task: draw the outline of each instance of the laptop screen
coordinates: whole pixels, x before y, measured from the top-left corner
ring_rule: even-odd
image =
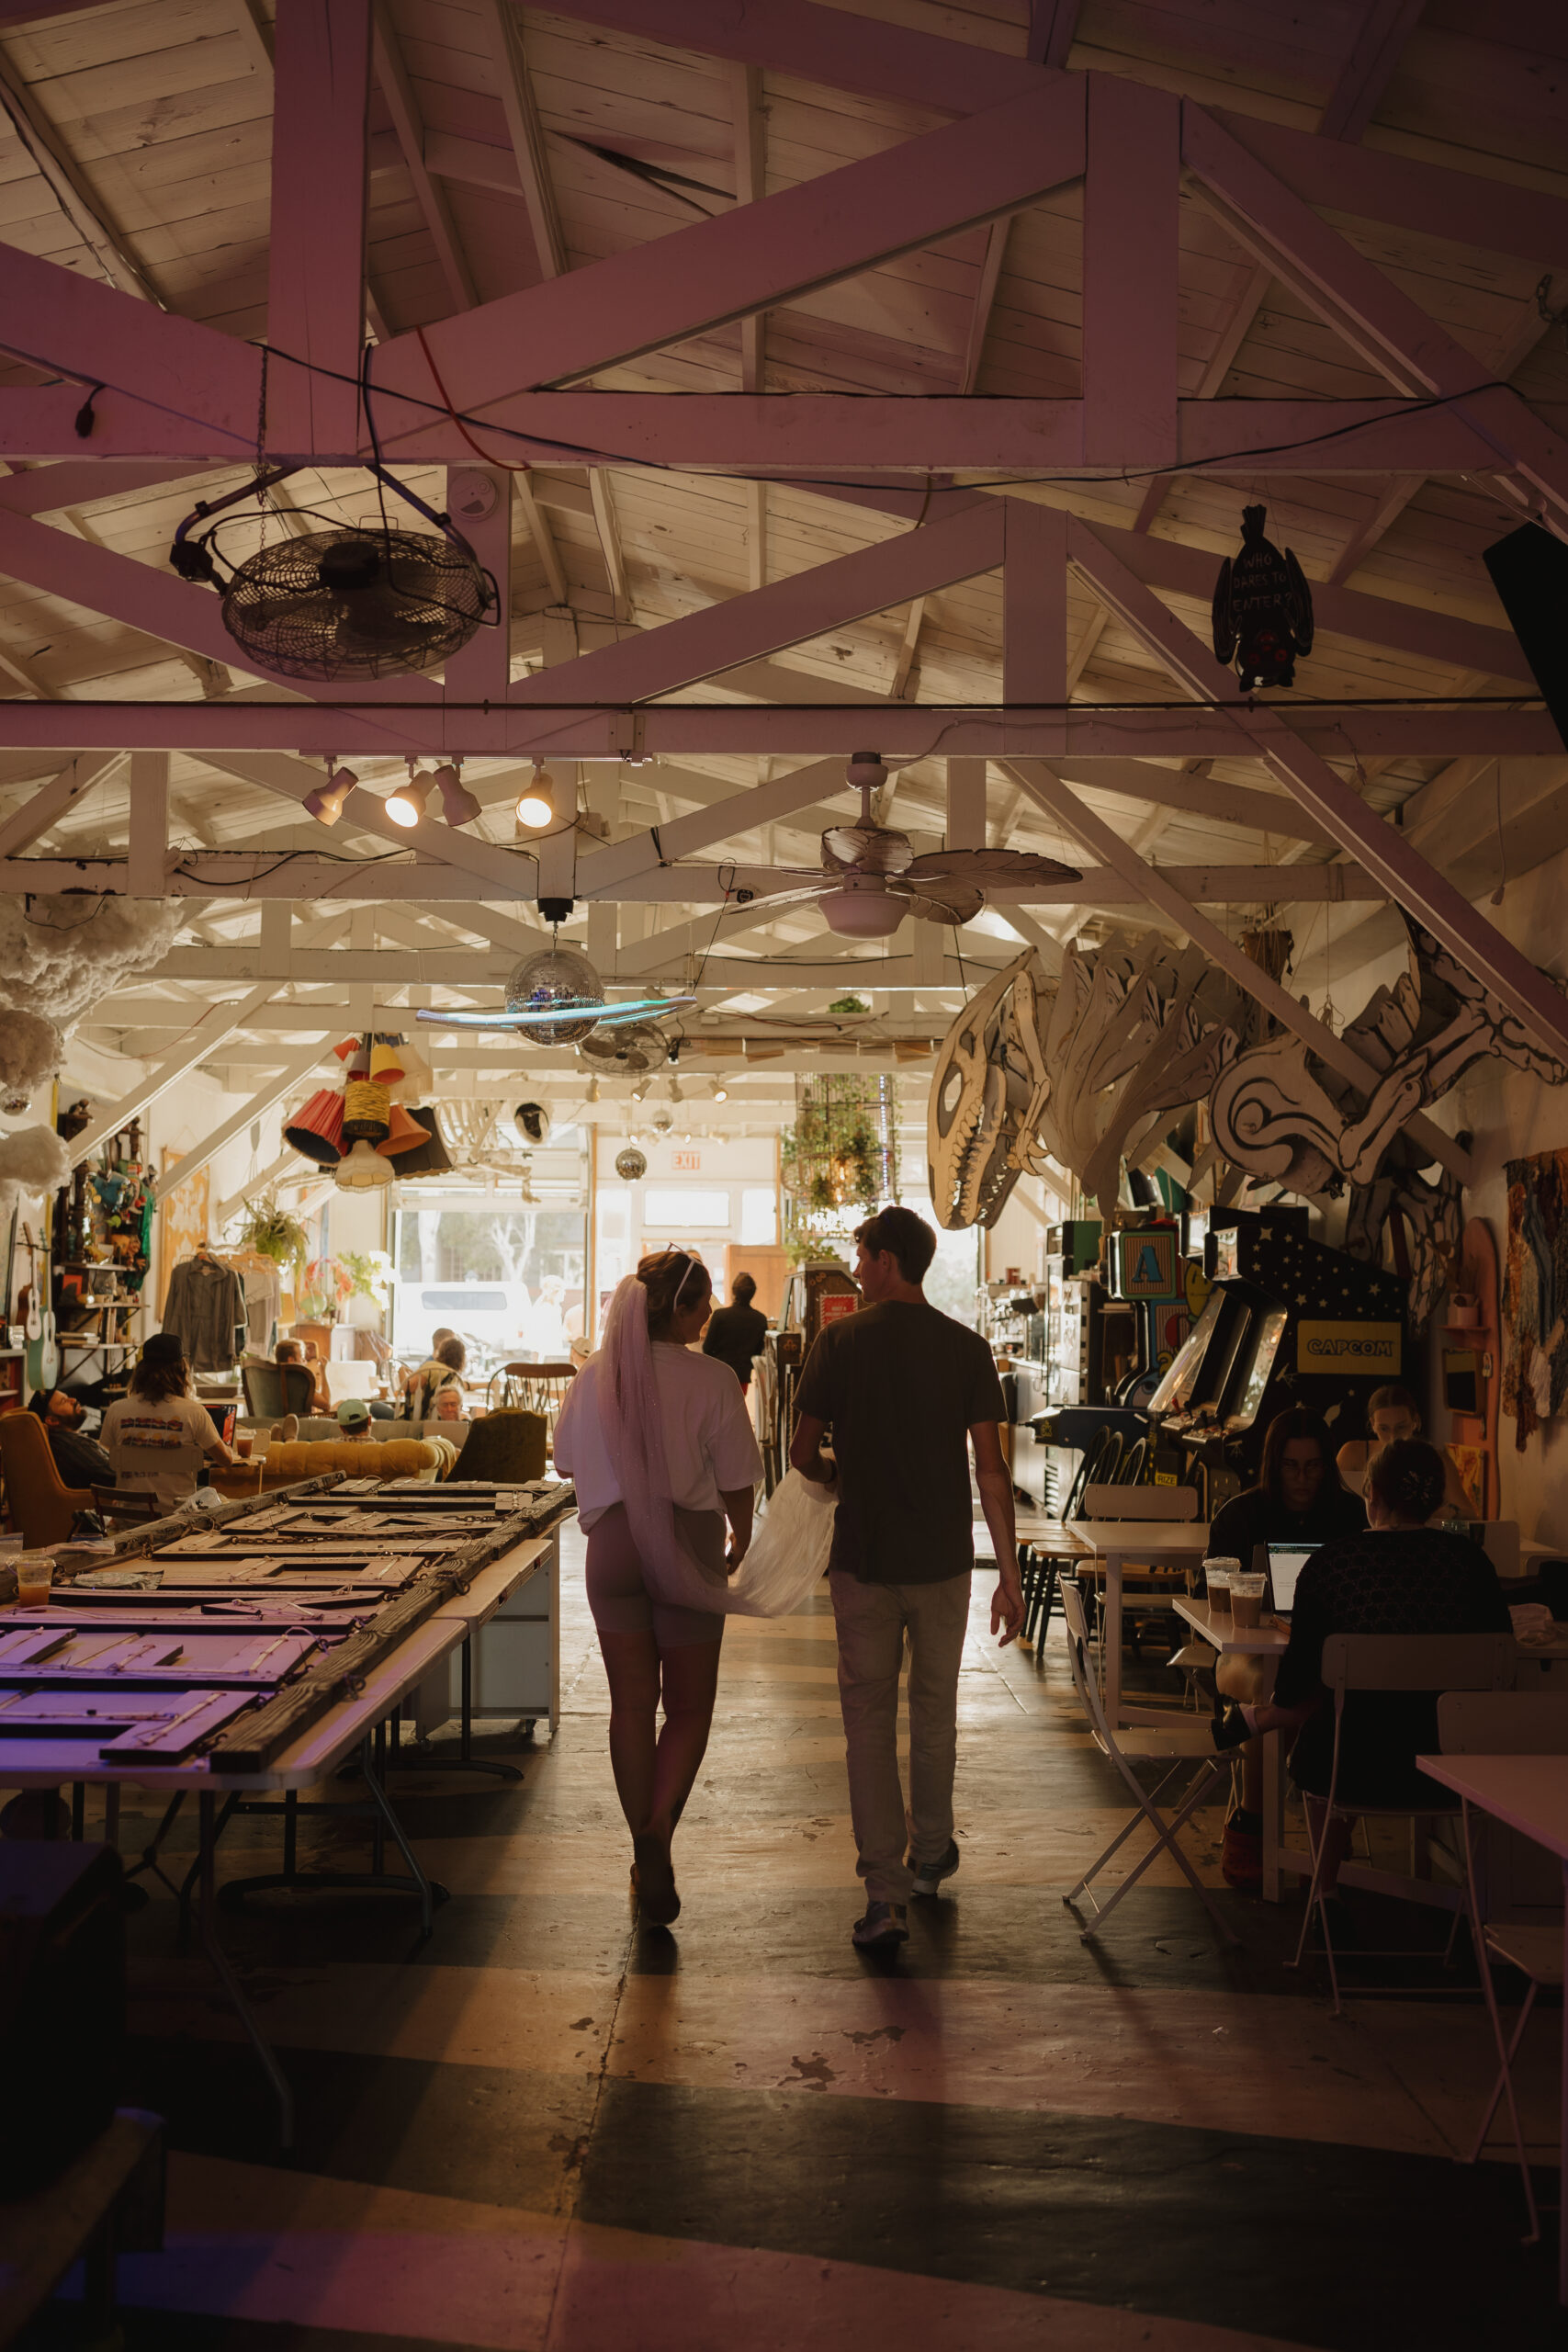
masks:
[[[1317,1545],[1314,1542],[1292,1544],[1271,1543],[1267,1545],[1269,1588],[1269,1606],[1275,1614],[1288,1614],[1292,1611],[1297,1581],[1303,1568]]]

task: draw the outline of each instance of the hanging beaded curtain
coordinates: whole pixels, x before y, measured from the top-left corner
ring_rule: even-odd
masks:
[[[898,1110],[897,1081],[893,1076],[830,1075],[796,1078],[796,1124],[781,1137],[781,1181],[785,1196],[787,1238],[801,1255],[831,1254],[875,1208],[898,1198],[897,1128]]]

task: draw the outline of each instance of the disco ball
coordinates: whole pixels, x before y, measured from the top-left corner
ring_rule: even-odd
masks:
[[[648,1164],[645,1155],[637,1148],[629,1147],[621,1151],[615,1160],[616,1172],[626,1182],[635,1182],[646,1175]]]
[[[31,1097],[29,1092],[18,1090],[8,1093],[0,1102],[0,1111],[8,1115],[21,1115],[30,1107]]]
[[[604,1010],[604,997],[599,976],[586,956],[571,947],[556,946],[525,958],[513,968],[506,986],[506,1015],[516,1022],[519,1035],[541,1046],[571,1046],[592,1034]],[[530,1023],[529,1012],[556,1015],[580,1007],[583,1017],[580,1020],[551,1018]]]

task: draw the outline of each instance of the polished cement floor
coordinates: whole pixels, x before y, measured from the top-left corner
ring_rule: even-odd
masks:
[[[627,1904],[627,1852],[604,1754],[606,1689],[581,1594],[581,1543],[567,1539],[566,1713],[555,1742],[520,1750],[522,1785],[408,1774],[399,1802],[428,1867],[452,1892],[424,1943],[404,1897],[369,1894],[254,1900],[226,1932],[300,2102],[297,2147],[281,2156],[260,2074],[199,1962],[174,1955],[174,1907],[162,1894],[135,1923],[134,2096],[170,2120],[169,2247],[123,2264],[127,2345],[141,2352],[407,2352],[429,2345],[510,2352],[781,2352],[784,2346],[1054,2347],[1061,2352],[1560,2344],[1552,2246],[1525,2250],[1518,2177],[1505,2163],[1457,2164],[1489,2077],[1484,2016],[1472,1997],[1364,1999],[1333,2020],[1319,1977],[1286,1970],[1297,1915],[1220,1892],[1242,1944],[1228,1951],[1171,1865],[1156,1866],[1089,1945],[1061,1896],[1128,1809],[1074,1708],[1059,1619],[1042,1658],[989,1645],[981,1576],[961,1693],[960,1872],[939,1901],[912,1905],[910,1944],[890,1963],[858,1956],[848,1939],[858,1908],[827,1596],[792,1620],[729,1627],[714,1740],[677,1848],[684,1909],[675,1932],[639,1929]],[[1526,2089],[1544,2191],[1555,2197],[1556,2016],[1535,2026]],[[237,1821],[224,1848],[227,1874],[265,1867],[271,1826]],[[1219,1812],[1199,1815],[1189,1848],[1216,1886]],[[358,1865],[360,1830],[322,1825],[315,1849]]]

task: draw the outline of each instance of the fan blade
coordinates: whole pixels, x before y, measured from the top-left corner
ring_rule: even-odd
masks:
[[[904,901],[909,913],[919,919],[953,925],[961,925],[969,922],[980,911],[984,904],[984,894],[977,888],[966,888],[964,885],[943,883],[917,892],[903,888],[897,893]]]
[[[951,878],[981,888],[1007,883],[1075,881],[1082,878],[1080,870],[1040,854],[999,848],[930,852],[917,858],[905,869],[905,879],[922,882]]]
[[[830,872],[853,871],[865,874],[894,875],[908,870],[914,854],[907,837],[897,831],[874,825],[829,828],[821,836],[824,869]]]

